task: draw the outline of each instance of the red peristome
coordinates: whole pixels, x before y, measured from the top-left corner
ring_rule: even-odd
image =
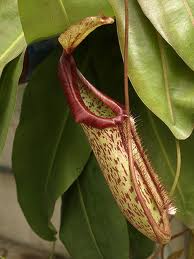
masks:
[[[114,126],[122,123],[127,116],[125,111],[123,107],[99,91],[86,80],[76,67],[76,64],[73,57],[64,51],[60,59],[59,66],[59,76],[62,83],[63,89],[67,98],[67,100],[74,118],[77,123],[84,123],[87,125],[98,128],[105,128]],[[78,83],[85,84],[83,85],[93,92],[98,99],[102,101],[105,105],[109,106],[116,115],[115,117],[111,118],[104,118],[97,116],[88,109],[84,103],[80,95],[80,92],[78,88]]]

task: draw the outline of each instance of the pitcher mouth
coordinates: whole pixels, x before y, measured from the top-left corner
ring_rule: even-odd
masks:
[[[63,86],[63,89],[67,98],[68,103],[71,109],[72,114],[74,118],[77,123],[83,123],[89,126],[101,129],[111,127],[123,123],[124,119],[128,117],[124,108],[124,107],[96,89],[80,72],[77,68],[73,56],[68,54],[64,50],[60,59],[59,66],[59,76]],[[106,110],[107,114],[97,113],[88,107],[84,102],[80,92],[80,88],[83,88],[91,94],[99,101],[99,105],[103,105],[105,110]]]

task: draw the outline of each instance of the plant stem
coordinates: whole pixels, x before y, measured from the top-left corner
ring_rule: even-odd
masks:
[[[125,35],[124,52],[124,85],[125,103],[125,108],[128,116],[129,114],[130,116],[130,108],[128,86],[128,29],[129,23],[128,18],[129,20],[128,7],[128,0],[124,0],[125,2]]]
[[[162,246],[160,245],[157,249],[156,247],[156,251],[148,258],[151,259],[157,259],[161,253]]]
[[[181,153],[179,140],[176,140],[176,147],[177,157],[177,161],[176,172],[173,184],[170,191],[170,196],[174,196],[173,195],[178,184],[179,179],[180,175],[181,167]]]
[[[55,259],[55,251],[56,241],[54,241],[52,247],[51,253],[49,257],[49,259]]]
[[[134,168],[134,163],[132,151],[132,139],[130,117],[130,103],[129,98],[128,73],[128,38],[129,28],[128,30],[129,24],[129,15],[128,13],[129,9],[128,4],[128,0],[124,0],[125,6],[125,34],[124,53],[124,86],[125,104],[125,109],[128,116],[127,123],[128,144],[128,153],[130,172],[131,170],[132,175],[135,175]]]

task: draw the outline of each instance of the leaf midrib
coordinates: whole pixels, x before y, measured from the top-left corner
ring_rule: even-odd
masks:
[[[104,258],[97,243],[97,240],[96,240],[91,226],[87,212],[84,202],[83,196],[81,191],[79,179],[78,178],[76,182],[77,186],[79,195],[81,206],[84,216],[85,219],[88,226],[88,228],[89,232],[94,244],[99,255],[102,259]]]
[[[192,12],[192,11],[187,0],[182,0],[183,3],[185,7],[187,13],[191,22],[192,26],[194,26],[194,18]]]
[[[19,35],[11,44],[1,56],[0,54],[0,66],[2,61],[3,64],[3,61],[8,54],[13,50],[16,45],[17,47],[17,45],[24,36],[24,33],[23,32],[19,34]]]
[[[163,72],[164,86],[167,100],[169,112],[170,112],[171,122],[172,120],[173,125],[175,125],[175,117],[174,115],[172,102],[170,92],[169,85],[169,81],[167,72],[168,70],[166,62],[166,56],[165,58],[164,48],[163,48],[161,36],[157,33],[157,39],[160,53],[161,57],[162,69]]]
[[[60,145],[62,137],[66,124],[68,120],[69,115],[69,111],[67,111],[66,118],[65,117],[63,123],[59,132],[59,134],[58,138],[56,142],[55,148],[54,148],[51,160],[49,170],[48,168],[48,172],[45,183],[44,190],[45,197],[48,197],[48,187],[47,189],[49,182],[49,180],[52,174],[53,169],[56,157],[59,145]]]
[[[65,19],[68,25],[70,22],[69,23],[69,18],[64,4],[62,0],[57,0],[59,1],[59,5],[60,5],[64,15]]]

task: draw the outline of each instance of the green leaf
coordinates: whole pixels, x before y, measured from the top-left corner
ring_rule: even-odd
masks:
[[[0,79],[0,154],[4,146],[6,140],[7,134],[12,117],[14,111],[18,86],[19,79],[22,71],[23,63],[23,55],[20,56],[8,64],[4,70],[1,78]]]
[[[18,199],[21,207],[28,222],[36,233],[46,240],[53,240],[55,232],[50,220],[54,209],[55,202],[59,196],[63,194],[75,180],[81,172],[90,154],[90,149],[84,136],[78,125],[74,124],[69,116],[69,113],[62,89],[57,78],[57,69],[60,51],[54,51],[35,71],[30,82],[25,91],[22,107],[20,122],[16,132],[13,151],[13,168],[16,180]]]
[[[69,251],[71,255],[75,259],[119,259],[129,259],[129,254],[127,225],[125,220],[121,214],[107,186],[94,157],[92,156],[89,160],[82,174],[76,182],[65,194],[63,198],[62,216],[62,220],[60,233],[60,237],[65,246]]]
[[[170,192],[172,185],[174,181],[176,170],[176,145],[175,138],[166,126],[155,116],[133,95],[131,96],[133,110],[136,116],[138,116],[137,123],[137,128],[143,143],[143,145],[153,165],[160,177],[162,181]],[[180,145],[182,159],[179,181],[172,199],[177,208],[177,217],[187,226],[192,229],[194,229],[194,205],[193,201],[194,197],[194,191],[193,187],[194,183],[193,173],[194,163],[193,157],[194,139],[194,133],[187,139],[183,141],[179,141]]]
[[[97,0],[99,1],[91,0],[84,0],[80,1],[74,0],[58,0],[54,1],[44,0],[37,1],[31,0],[27,1],[23,0],[18,0],[19,8],[21,19],[22,24],[26,39],[28,43],[38,40],[56,35],[64,31],[69,25],[74,23],[87,16],[98,15],[102,13],[105,15],[111,15],[112,11],[110,6],[106,0]]]
[[[188,138],[193,129],[194,118],[193,114],[194,104],[194,73],[185,64],[174,51],[161,37],[156,31],[149,21],[144,15],[139,6],[136,0],[131,0],[129,3],[129,62],[128,71],[129,77],[137,93],[146,106],[162,120],[163,120],[177,138],[182,139]],[[109,0],[114,10],[117,19],[118,31],[121,48],[123,51],[124,39],[124,1],[119,0]]]
[[[24,49],[26,45],[18,13],[17,2],[17,0],[1,0],[0,5],[0,32],[1,36],[0,47],[0,76],[2,72],[5,65],[10,61],[19,55]]]
[[[130,251],[130,259],[143,259],[147,258],[153,253],[155,246],[155,242],[152,241],[142,234],[130,224],[128,224],[129,235]],[[141,248],[140,250],[140,246],[141,244]]]
[[[193,42],[194,34],[194,2],[191,0],[146,0],[138,0],[139,3],[145,14],[150,20],[165,40],[171,44],[172,46],[185,62],[194,70],[194,40]]]

